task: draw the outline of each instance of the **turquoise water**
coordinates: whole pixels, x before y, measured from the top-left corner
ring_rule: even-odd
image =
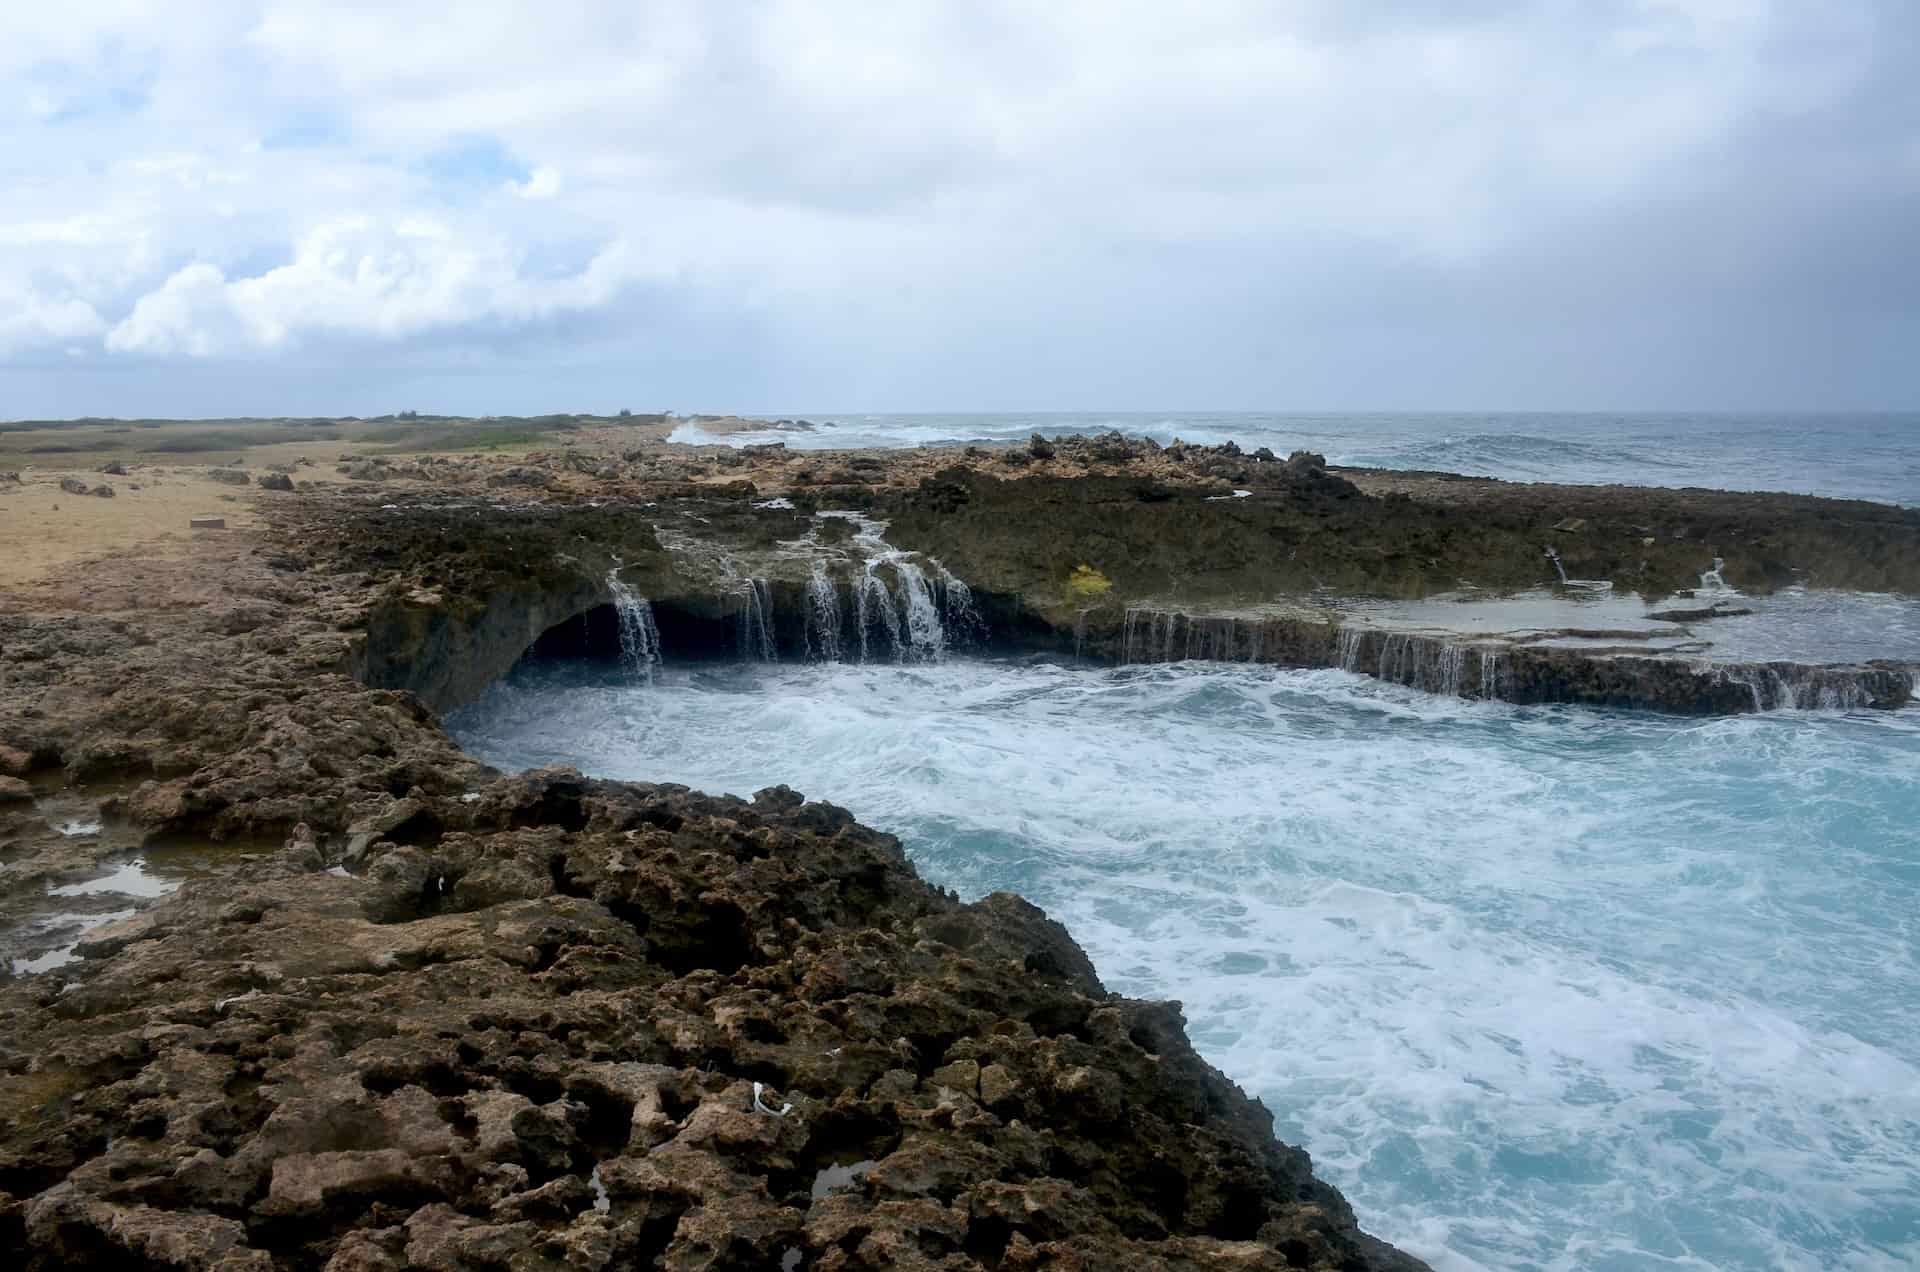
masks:
[[[1852,716],[1791,712],[1707,721],[1443,700],[1344,674],[1192,665],[1108,670],[1019,662],[955,661],[937,665],[670,669],[643,688],[591,667],[526,667],[449,722],[465,746],[503,768],[562,761],[594,773],[741,793],[783,781],[899,835],[925,877],[968,896],[1014,888],[1068,924],[1115,991],[1181,1000],[1202,1053],[1273,1109],[1281,1138],[1305,1145],[1374,1231],[1448,1269],[1887,1269],[1920,1266],[1920,710]]]
[[[1673,413],[1364,413],[1140,412],[1063,414],[1002,414],[836,415],[800,413],[815,429],[739,435],[723,439],[735,445],[779,440],[794,448],[942,445],[1023,440],[1036,431],[1051,436],[1118,430],[1131,434],[1214,444],[1232,440],[1249,449],[1264,445],[1283,455],[1296,448],[1320,451],[1336,464],[1456,472],[1514,480],[1777,490],[1920,506],[1920,413],[1848,414],[1820,413],[1724,414]],[[677,441],[715,441],[693,425],[676,432]]]

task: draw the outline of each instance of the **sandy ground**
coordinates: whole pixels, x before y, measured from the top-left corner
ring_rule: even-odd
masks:
[[[0,592],[49,579],[84,562],[137,550],[142,556],[167,557],[191,551],[195,541],[257,526],[256,501],[291,497],[284,493],[218,483],[205,475],[209,465],[142,465],[129,465],[126,475],[105,475],[86,469],[45,466],[19,470],[19,483],[0,479]],[[257,480],[273,463],[290,463],[301,454],[314,460],[313,467],[301,466],[293,475],[296,481],[330,482],[343,480],[334,473],[332,464],[347,443],[256,447],[248,452],[247,471]],[[61,489],[60,480],[70,477],[94,486],[109,484],[116,492],[112,498],[71,494]],[[191,517],[224,517],[226,530],[190,529]]]

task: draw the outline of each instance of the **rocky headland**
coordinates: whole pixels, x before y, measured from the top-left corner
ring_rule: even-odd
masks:
[[[962,647],[1127,661],[1204,657],[1356,670],[1463,695],[1730,712],[1782,705],[1781,694],[1895,708],[1912,694],[1910,664],[1720,666],[1633,632],[1463,639],[1360,620],[1326,598],[1538,589],[1558,571],[1671,605],[1657,630],[1712,628],[1719,602],[1681,597],[1709,570],[1751,597],[1792,585],[1920,593],[1920,511],[1777,495],[1508,485],[1438,475],[1344,472],[1318,460],[1096,437],[993,450],[841,454],[669,447],[610,427],[511,458],[359,456],[240,495],[232,525],[16,580],[0,595],[0,906],[9,981],[0,987],[0,1238],[27,1266],[406,1268],[1417,1268],[1420,1263],[1368,1237],[1302,1152],[1276,1142],[1268,1114],[1192,1051],[1177,1006],[1111,996],[1065,930],[1010,894],[965,903],[920,881],[901,842],[780,786],[746,801],[552,770],[503,775],[464,755],[438,722],[523,658],[616,651],[624,615],[645,597],[651,655],[924,658]]]

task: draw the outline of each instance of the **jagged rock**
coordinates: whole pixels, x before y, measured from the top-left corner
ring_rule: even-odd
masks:
[[[31,786],[22,778],[10,776],[0,776],[0,804],[15,803],[31,801],[33,794]]]
[[[1086,452],[1092,460],[1109,463],[1125,463],[1140,457],[1147,452],[1141,440],[1129,438],[1115,430],[1091,439],[1086,445]]]
[[[126,468],[119,461],[111,461],[96,468],[97,472],[106,475],[126,475]]]
[[[246,485],[251,483],[251,477],[244,471],[234,468],[219,467],[206,470],[205,475],[209,479],[219,483],[235,485]]]
[[[71,477],[61,478],[59,485],[63,492],[76,495],[85,495],[91,492],[87,483]]]
[[[292,480],[288,475],[279,473],[271,473],[260,478],[259,484],[262,489],[280,491],[290,491],[294,488]]]
[[[1044,460],[1053,458],[1057,452],[1054,444],[1037,432],[1031,435],[1027,449],[1028,454],[1031,458]]]
[[[89,493],[95,497],[111,498],[115,497],[116,492],[112,486],[103,483],[93,487]]]

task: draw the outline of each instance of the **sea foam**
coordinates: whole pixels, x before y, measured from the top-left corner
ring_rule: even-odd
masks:
[[[1275,1111],[1279,1135],[1307,1147],[1371,1229],[1446,1268],[1882,1268],[1920,1260],[1920,976],[1915,976],[1920,881],[1920,713],[1727,718],[1702,722],[1561,708],[1522,709],[1418,694],[1349,674],[1185,665],[1106,670],[958,660],[902,666],[790,666],[664,671],[651,689],[593,671],[528,668],[451,722],[462,742],[496,765],[569,762],[589,771],[741,793],[783,781],[899,835],[924,876],[968,896],[1014,888],[1067,924],[1115,991],[1181,1000],[1200,1050]]]

